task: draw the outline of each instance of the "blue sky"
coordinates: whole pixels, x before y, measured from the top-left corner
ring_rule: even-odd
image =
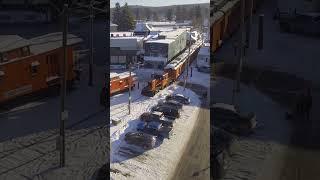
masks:
[[[163,6],[176,5],[189,4],[206,3],[210,3],[210,0],[110,0],[110,6],[111,8],[114,7],[116,2],[119,2],[122,7],[126,1],[128,4],[129,5],[135,5],[152,6]]]

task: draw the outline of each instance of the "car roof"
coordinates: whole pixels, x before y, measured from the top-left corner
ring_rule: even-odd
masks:
[[[148,126],[155,127],[159,128],[160,127],[162,123],[160,123],[162,122],[152,121],[148,123]]]
[[[228,110],[232,111],[236,111],[235,106],[233,105],[222,103],[215,103],[214,105],[213,103],[213,108],[219,108]]]
[[[163,113],[158,111],[154,111],[156,112],[150,113],[155,115],[162,116],[163,114]]]

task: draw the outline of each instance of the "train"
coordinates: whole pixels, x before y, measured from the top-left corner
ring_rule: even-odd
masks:
[[[137,79],[136,74],[132,72],[131,73],[131,77],[129,72],[117,73],[112,72],[111,74],[110,72],[110,96],[114,95],[121,92],[129,90],[129,88],[133,89],[135,86],[135,82]]]
[[[231,0],[229,1],[218,1],[221,2],[219,6],[217,6],[221,8],[214,9],[211,13],[211,51],[213,52],[217,51],[218,48],[222,46],[222,42],[227,39],[231,37],[233,33],[237,30],[240,25],[241,11],[241,0]],[[262,2],[262,0],[245,0],[245,18],[248,18],[251,12],[254,13],[258,8]]]
[[[158,92],[176,81],[177,81],[180,76],[184,71],[186,69],[187,65],[192,63],[195,58],[196,60],[197,54],[198,52],[203,43],[200,39],[193,44],[182,53],[166,65],[162,74],[153,74],[151,75],[151,79],[146,86],[142,89],[141,94],[145,96],[151,97],[158,93]]]

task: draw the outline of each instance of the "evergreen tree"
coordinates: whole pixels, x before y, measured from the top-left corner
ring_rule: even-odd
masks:
[[[153,14],[153,21],[159,21],[159,18],[157,12],[154,11]]]
[[[173,17],[173,10],[170,8],[169,8],[166,13],[166,18],[168,21],[172,21]]]
[[[141,9],[137,8],[135,10],[135,16],[136,20],[140,20],[141,19],[140,10]]]
[[[117,24],[118,26],[120,25],[121,13],[121,8],[119,3],[118,2],[115,4],[115,8],[113,10],[112,23]]]
[[[181,9],[181,20],[188,20],[189,18],[187,16],[187,10],[185,6],[182,6]]]
[[[176,16],[176,21],[182,21],[183,19],[183,13],[180,6],[177,6],[175,14]]]
[[[135,25],[134,22],[134,18],[131,11],[128,6],[126,2],[125,4],[122,8],[121,6],[121,14],[120,23],[118,27],[120,31],[126,31],[131,30],[133,29]]]
[[[147,20],[151,20],[152,14],[151,10],[149,9],[151,8],[146,8],[144,9],[145,11],[145,16]]]

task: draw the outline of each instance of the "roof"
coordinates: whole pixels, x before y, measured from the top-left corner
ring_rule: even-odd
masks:
[[[36,54],[38,54],[53,50],[58,48],[62,47],[62,32],[54,32],[56,33],[52,33],[37,37],[30,39],[30,40],[32,44],[30,47],[30,49],[31,53]],[[67,37],[67,46],[74,45],[83,41],[82,39],[72,34],[68,34]]]
[[[117,37],[118,34],[118,37],[126,37],[130,36],[128,37],[133,36],[133,32],[129,32],[123,31],[124,32],[119,31],[117,32],[110,32],[110,38],[113,33],[113,37]]]
[[[124,72],[120,73],[110,72],[110,78],[119,77],[120,79],[125,78],[130,76],[130,72]],[[135,76],[137,75],[133,72],[131,72],[131,76]]]
[[[174,39],[158,39],[154,40],[149,40],[144,43],[158,43],[169,44],[175,41]]]
[[[5,52],[16,49],[27,46],[31,43],[29,41],[17,35],[0,35],[0,52]]]
[[[117,27],[119,25],[112,23],[110,23],[110,26],[116,26]]]
[[[174,39],[183,33],[186,32],[186,29],[176,29],[171,31],[161,32],[158,34],[161,36],[167,36],[164,38],[169,39]]]

